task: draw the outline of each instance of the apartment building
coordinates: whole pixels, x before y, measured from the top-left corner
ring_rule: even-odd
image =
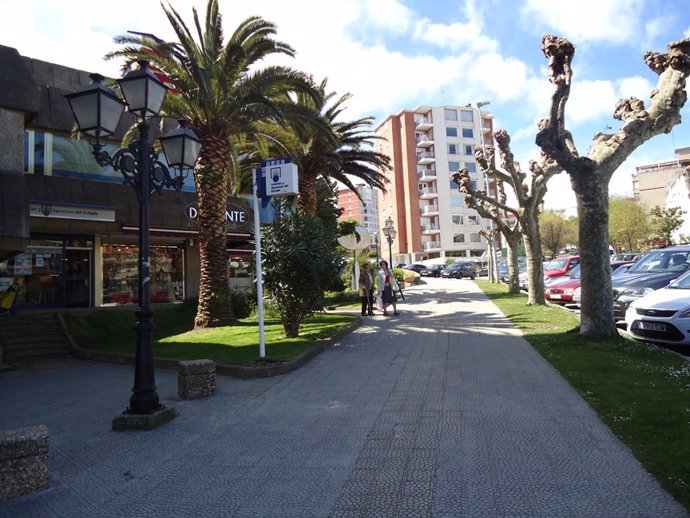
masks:
[[[420,106],[412,110],[404,110],[397,114],[388,116],[375,130],[376,135],[382,138],[377,144],[377,150],[391,157],[392,169],[387,172],[389,182],[385,193],[379,193],[379,220],[384,221],[390,217],[398,234],[392,246],[393,263],[409,263],[423,260],[449,257],[460,258],[480,257],[487,253],[487,240],[478,232],[491,229],[491,222],[480,217],[476,211],[467,207],[452,178],[452,174],[462,168],[467,168],[475,188],[487,191],[487,181],[474,160],[473,154],[474,148],[492,142],[493,131],[491,114],[473,106]]]
[[[378,211],[378,190],[375,189],[365,184],[355,184],[356,192],[344,187],[337,190],[337,206],[343,210],[339,219],[346,219],[351,218],[356,220],[372,235],[377,232],[379,228]]]
[[[683,176],[684,171],[690,166],[690,147],[675,149],[676,158],[673,160],[640,166],[636,167],[636,171],[632,176],[634,198],[649,210],[657,206],[664,208],[668,205],[669,191],[673,189],[676,182],[685,183]],[[684,177],[687,178],[687,172]]]

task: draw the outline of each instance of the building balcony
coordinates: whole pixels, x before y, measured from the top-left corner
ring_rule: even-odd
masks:
[[[416,138],[417,147],[423,148],[427,148],[433,145],[434,144],[433,137],[434,136],[423,134],[418,134],[417,133]]]
[[[437,189],[434,187],[428,187],[419,191],[420,197],[420,199],[430,199],[437,198],[438,196]]]
[[[418,130],[422,131],[426,131],[432,128],[433,128],[433,123],[431,119],[430,118],[422,117],[423,118],[416,119],[415,122],[415,128]]]
[[[441,245],[440,241],[429,241],[423,243],[423,247],[424,251],[436,250],[441,249]]]
[[[439,206],[437,205],[426,205],[421,208],[421,215],[424,217],[435,216],[439,214]]]
[[[418,180],[422,182],[428,182],[435,181],[437,177],[436,170],[434,169],[422,169],[418,171]]]
[[[427,225],[422,225],[422,233],[425,234],[435,234],[440,233],[440,229],[438,224],[425,224]]]
[[[435,154],[432,152],[426,151],[428,152],[418,152],[417,154],[418,164],[422,165],[426,165],[430,164],[435,163]]]

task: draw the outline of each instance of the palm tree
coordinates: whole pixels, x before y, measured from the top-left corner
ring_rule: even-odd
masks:
[[[162,41],[154,36],[143,34],[121,36],[115,40],[124,47],[108,54],[106,58],[124,58],[123,71],[127,71],[139,60],[147,60],[170,80],[176,95],[167,95],[163,113],[168,117],[185,118],[202,141],[202,149],[194,170],[199,215],[200,265],[199,305],[194,327],[212,327],[230,324],[235,320],[230,303],[227,273],[227,229],[225,217],[230,175],[238,172],[238,146],[252,139],[260,122],[281,120],[285,107],[292,112],[296,110],[290,100],[290,93],[318,97],[309,78],[302,73],[280,66],[256,67],[261,60],[275,54],[295,55],[293,49],[288,45],[275,39],[276,26],[260,17],[251,17],[241,22],[225,44],[223,29],[217,0],[209,0],[203,27],[194,8],[193,12],[197,40],[171,5],[163,9],[178,39],[176,43]],[[233,179],[233,187],[239,183]]]
[[[287,152],[298,165],[299,175],[299,189],[298,206],[312,215],[317,212],[317,181],[319,177],[329,180],[337,180],[357,193],[350,177],[358,178],[373,187],[385,190],[386,179],[381,170],[390,169],[390,164],[388,156],[375,151],[373,145],[376,136],[369,130],[374,117],[365,117],[351,121],[341,122],[337,120],[344,110],[344,104],[352,95],[345,94],[333,102],[336,92],[326,93],[327,82],[325,78],[317,88],[320,95],[316,97],[298,93],[295,98],[295,104],[303,107],[298,113],[312,110],[321,114],[332,131],[328,132],[314,124],[308,124],[299,119],[296,125],[289,121],[288,128],[275,132],[276,139],[286,147]]]

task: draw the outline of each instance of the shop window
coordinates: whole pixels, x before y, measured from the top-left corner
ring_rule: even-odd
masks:
[[[14,285],[17,293],[14,305],[30,305],[51,306],[55,307],[64,305],[64,291],[63,287],[65,258],[63,250],[62,241],[51,241],[43,244],[39,243],[29,247],[22,253],[16,255],[0,263],[0,292],[4,292],[10,285]]]
[[[103,305],[138,304],[138,267],[139,251],[137,246],[129,245],[107,244],[103,246]],[[151,274],[150,301],[154,303],[183,301],[183,296],[183,251],[180,247],[152,246],[150,250],[150,270]]]

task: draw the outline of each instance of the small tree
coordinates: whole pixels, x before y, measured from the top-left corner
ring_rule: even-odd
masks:
[[[656,242],[662,242],[668,245],[673,245],[673,234],[683,225],[684,221],[683,216],[686,212],[678,207],[663,208],[656,206],[649,212],[652,217],[651,228],[653,235],[652,239]]]
[[[570,242],[570,226],[567,220],[555,211],[545,211],[540,215],[539,220],[541,240],[544,247],[553,258],[557,257],[560,250]]]
[[[323,306],[323,294],[330,284],[339,264],[340,258],[337,248],[335,233],[326,227],[318,217],[311,215],[300,209],[292,209],[284,202],[277,207],[278,215],[272,226],[266,228],[262,244],[264,255],[263,265],[265,273],[264,282],[267,292],[279,313],[287,337],[298,337],[300,327],[305,319]]]
[[[610,220],[609,221],[609,232],[611,243],[618,252],[624,249],[629,252],[636,252],[639,248],[639,243],[647,238],[649,231],[648,218],[645,209],[638,202],[633,199],[627,198],[612,198],[609,203]]]

